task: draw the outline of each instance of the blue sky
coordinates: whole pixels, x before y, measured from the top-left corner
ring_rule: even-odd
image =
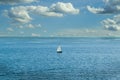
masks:
[[[0,3],[0,36],[15,36],[26,37],[30,36],[49,37],[60,37],[58,36],[65,37],[87,37],[115,36],[120,36],[120,1],[118,0],[15,0],[1,0]]]

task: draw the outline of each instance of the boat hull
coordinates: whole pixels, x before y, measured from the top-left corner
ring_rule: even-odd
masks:
[[[57,51],[57,53],[62,53],[62,51]]]

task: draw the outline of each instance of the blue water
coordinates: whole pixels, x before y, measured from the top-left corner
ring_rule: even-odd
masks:
[[[120,38],[0,38],[0,80],[120,80]],[[60,44],[61,44],[63,52],[64,53],[60,54],[56,53],[56,49],[59,43]]]

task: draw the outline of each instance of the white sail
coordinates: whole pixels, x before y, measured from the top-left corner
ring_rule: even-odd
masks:
[[[58,53],[62,53],[62,50],[61,46],[58,46],[57,51]]]

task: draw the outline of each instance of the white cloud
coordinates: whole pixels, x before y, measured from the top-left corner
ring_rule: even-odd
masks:
[[[44,6],[28,6],[24,7],[29,11],[27,12],[30,12],[34,14],[45,16],[54,17],[62,17],[64,15],[62,13],[58,13],[51,11],[48,7]]]
[[[50,12],[47,12],[40,14],[44,16],[55,17],[63,17],[63,14],[62,13]]]
[[[89,6],[87,6],[87,9],[91,12],[95,14],[115,14],[115,16],[111,19],[109,18],[102,21],[102,23],[105,29],[112,31],[120,31],[120,0],[104,0],[105,6],[105,7],[100,8],[96,8]]]
[[[120,27],[117,25],[106,25],[104,26],[107,30],[116,31],[120,30]]]
[[[116,15],[112,18],[114,19],[109,19],[109,18],[105,20],[102,21],[103,26],[104,24],[105,29],[113,31],[119,31],[120,29],[120,15]]]
[[[35,28],[35,26],[31,24],[28,24],[27,27],[30,28]]]
[[[53,11],[63,13],[76,14],[80,13],[79,12],[79,9],[75,9],[71,3],[67,3],[59,2],[55,4],[52,4],[51,9]]]
[[[102,8],[96,8],[89,6],[87,6],[87,9],[91,12],[96,14],[99,13],[103,13],[104,11],[104,9]]]
[[[116,5],[120,4],[120,0],[104,0],[104,2],[108,5]]]
[[[40,34],[32,33],[31,36],[36,37],[40,37]]]
[[[38,0],[0,0],[0,4],[8,4],[12,5],[20,3],[29,3],[37,1]]]
[[[13,7],[8,11],[9,10],[5,10],[5,15],[6,15],[10,18],[15,22],[26,23],[30,22],[32,19],[29,15],[28,12],[25,7],[21,6],[17,7]]]
[[[65,13],[66,14],[78,14],[79,13],[79,9],[75,9],[71,3],[66,3],[58,2],[58,3],[51,5],[50,8],[49,8],[45,6],[21,6],[13,7],[9,10],[5,10],[4,13],[5,11],[5,15],[6,15],[14,21],[16,22],[23,23],[29,23],[32,19],[30,15],[31,14],[44,16],[53,17],[63,17]]]
[[[88,10],[93,13],[98,14],[109,14],[116,13],[120,13],[120,0],[104,0],[105,6],[106,7],[100,8],[96,8],[88,6],[87,7]]]
[[[8,31],[12,32],[15,31],[11,28],[7,28]]]

